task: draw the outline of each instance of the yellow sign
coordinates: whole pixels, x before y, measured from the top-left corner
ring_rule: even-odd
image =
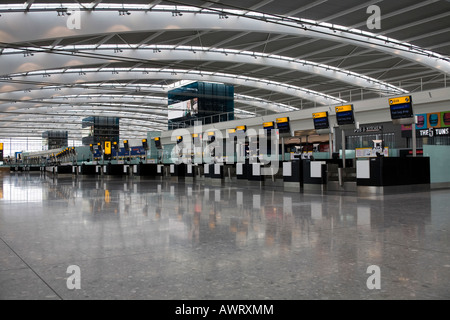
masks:
[[[264,129],[265,128],[270,127],[274,127],[274,122],[266,122],[264,123],[263,124]]]
[[[246,130],[246,126],[244,125],[242,126],[237,126],[236,129],[238,131],[245,131]]]
[[[110,155],[111,153],[111,142],[109,141],[105,141],[105,153],[106,155]]]
[[[105,190],[105,203],[110,203],[110,194],[109,190]]]
[[[287,117],[283,117],[285,118],[277,118],[276,121],[278,123],[284,123],[289,122],[289,118]]]
[[[193,134],[192,137],[194,138],[198,138],[198,134]]]
[[[389,99],[389,104],[392,105],[403,104],[407,103],[411,103],[412,99],[411,96],[403,96],[405,97],[401,97]]]
[[[3,151],[3,143],[0,143],[0,151]]]
[[[353,107],[353,105],[345,105],[347,106],[343,106],[337,107],[335,109],[336,113],[351,111],[352,111]]]
[[[155,141],[159,141],[161,139],[159,137],[155,137]],[[125,140],[125,142],[126,142],[126,141]]]
[[[313,113],[313,119],[324,118],[328,117],[327,116],[327,112],[319,112],[317,113]]]
[[[214,132],[208,132],[208,136],[214,136]]]
[[[236,129],[228,129],[228,133],[235,133],[236,131]]]
[[[142,142],[145,142],[143,143],[147,142],[147,139],[143,139]]]

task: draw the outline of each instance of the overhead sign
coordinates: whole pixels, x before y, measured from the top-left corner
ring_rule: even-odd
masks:
[[[277,124],[289,122],[289,118],[288,117],[284,117],[282,118],[277,118],[276,120]]]
[[[328,112],[321,112],[317,113],[313,113],[313,118],[314,126],[315,130],[318,130],[329,129],[329,123],[328,116]]]
[[[354,133],[368,133],[379,132],[383,131],[383,126],[381,125],[374,125],[372,126],[362,126],[358,129],[356,129],[355,128]]]
[[[281,118],[277,118],[276,121],[277,125],[277,129],[278,129],[280,134],[290,134],[290,128],[289,117],[285,117]]]
[[[264,122],[263,124],[263,128],[266,129],[273,129],[275,128],[275,124],[272,120],[271,122]]]
[[[389,100],[389,104],[392,105],[396,105],[400,104],[411,103],[412,101],[412,100],[411,96],[404,96],[406,97],[393,98]]]
[[[340,106],[335,108],[336,114],[336,118],[338,125],[350,125],[355,123],[353,107],[353,105],[347,105],[343,106]]]
[[[110,155],[111,153],[111,142],[109,141],[105,141],[105,155]]]
[[[243,126],[238,126],[236,127],[236,131],[244,131],[245,132],[247,128],[245,125],[241,125]]]
[[[412,107],[412,97],[410,96],[404,96],[406,97],[402,97],[389,99],[390,111],[392,120],[408,118],[412,118],[414,115]]]

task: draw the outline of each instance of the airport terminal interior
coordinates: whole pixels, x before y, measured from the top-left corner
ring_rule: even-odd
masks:
[[[146,0],[21,0],[0,2],[0,300],[191,300],[195,301],[358,300],[450,300],[450,214],[447,203],[450,193],[450,41],[450,2],[441,0],[358,1],[292,0]]]

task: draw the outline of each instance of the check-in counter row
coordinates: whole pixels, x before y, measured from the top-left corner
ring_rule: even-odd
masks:
[[[394,186],[417,185],[430,185],[430,165],[429,158],[377,158],[361,160],[357,160],[354,167],[349,161],[344,168],[339,160],[325,160],[321,161],[301,160],[287,162],[263,164],[262,163],[212,164],[129,164],[86,164],[74,166],[68,164],[48,167],[41,167],[40,170],[54,174],[121,176],[148,177],[164,180],[179,181],[199,181],[207,179],[212,182],[225,183],[236,183],[240,185],[244,182],[269,186],[284,187],[285,191],[316,190],[356,191],[360,188],[374,187],[381,188]],[[14,171],[26,170],[26,168],[10,168]]]

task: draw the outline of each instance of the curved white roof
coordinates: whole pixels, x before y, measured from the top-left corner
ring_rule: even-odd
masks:
[[[343,104],[362,99],[411,93],[419,90],[443,87],[450,72],[450,53],[449,29],[450,2],[434,0],[422,1],[411,0],[389,1],[375,0],[364,2],[353,0],[342,1],[312,0],[307,1],[273,0],[208,1],[196,0],[172,1],[102,1],[22,1],[3,1],[0,8],[0,138],[19,136],[38,136],[45,130],[68,130],[71,139],[79,139],[81,135],[81,119],[92,115],[120,117],[122,138],[131,139],[144,136],[147,131],[167,129],[167,91],[189,81],[223,82],[234,85],[236,117],[240,118],[319,106]],[[368,24],[374,4],[381,9],[381,29],[370,30]]]

